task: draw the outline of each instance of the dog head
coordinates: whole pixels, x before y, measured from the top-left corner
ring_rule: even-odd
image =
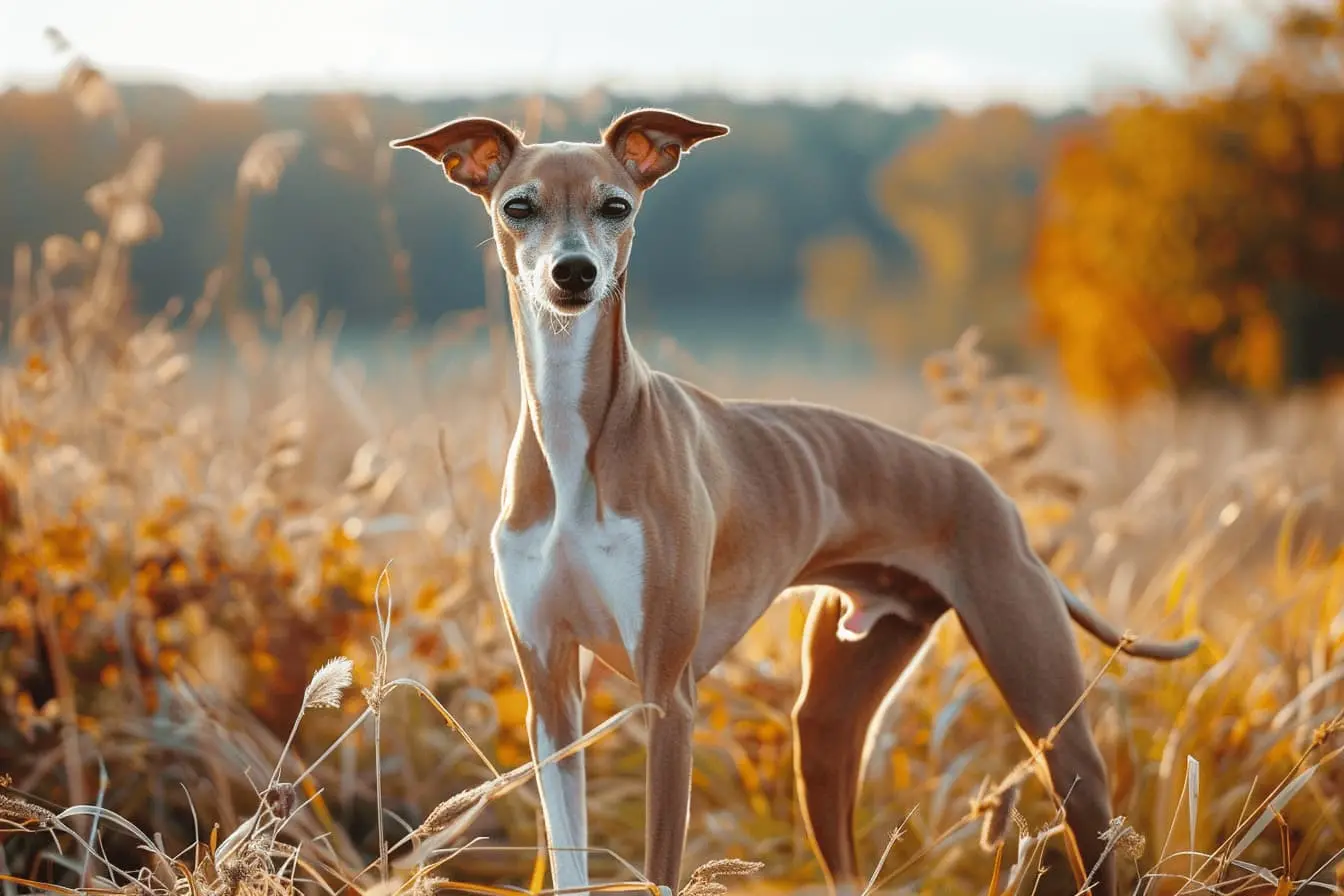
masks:
[[[393,141],[392,147],[414,149],[442,166],[449,179],[480,197],[491,215],[494,238],[501,263],[524,299],[560,316],[576,315],[614,295],[628,265],[634,232],[634,222],[645,191],[677,168],[682,154],[701,142],[729,134],[727,126],[699,121],[665,110],[643,109],[620,116],[603,131],[599,143],[524,143],[520,134],[493,118],[459,118],[418,135]]]

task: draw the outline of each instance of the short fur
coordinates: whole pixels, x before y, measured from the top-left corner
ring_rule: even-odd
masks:
[[[508,457],[500,514],[491,536],[497,582],[529,700],[528,731],[534,756],[540,760],[580,736],[584,662],[594,654],[661,710],[650,721],[645,869],[651,882],[677,889],[688,816],[697,685],[781,593],[796,585],[832,586],[812,607],[803,638],[803,689],[793,710],[796,770],[808,833],[832,890],[856,891],[860,882],[852,825],[866,735],[877,711],[920,653],[936,620],[953,611],[1021,728],[1033,740],[1045,737],[1081,696],[1086,681],[1068,620],[1113,647],[1122,642],[1115,630],[1067,590],[1032,551],[1014,503],[964,454],[853,414],[814,404],[725,400],[649,367],[635,351],[626,331],[624,295],[636,213],[645,194],[699,142],[727,135],[728,128],[652,108],[619,117],[596,143],[525,144],[511,128],[487,118],[460,119],[392,144],[418,149],[486,203],[509,290],[525,400]],[[1046,761],[1085,865],[1100,867],[1093,884],[1097,896],[1115,896],[1115,870],[1098,837],[1112,818],[1106,769],[1081,711],[1059,729]],[[580,753],[541,771],[538,780],[556,887],[588,887],[584,760]],[[1169,660],[1191,655],[1199,640],[1125,645],[1130,655]],[[578,291],[568,263],[578,260],[592,285]]]

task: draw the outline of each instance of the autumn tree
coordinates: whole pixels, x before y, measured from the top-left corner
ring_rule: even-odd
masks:
[[[1340,12],[1290,7],[1275,16],[1267,49],[1232,60],[1226,47],[1204,37],[1187,41],[1194,68],[1217,55],[1230,76],[1172,100],[1142,95],[1118,104],[1062,141],[1045,190],[1028,279],[1042,328],[1057,344],[1064,373],[1080,396],[1124,404],[1156,388],[1181,392],[1212,387],[1268,395],[1297,382],[1321,380],[1344,362],[1344,66],[1344,20]]]
[[[878,171],[874,181],[875,201],[890,225],[913,246],[914,270],[892,270],[852,237],[836,238],[813,247],[808,256],[808,305],[815,318],[860,327],[878,347],[911,353],[947,344],[972,323],[984,333],[986,347],[1009,356],[1024,344],[1027,303],[1021,279],[1034,228],[1037,185],[1049,156],[1051,126],[1020,106],[1003,104],[972,114],[947,112],[937,126],[895,153]]]

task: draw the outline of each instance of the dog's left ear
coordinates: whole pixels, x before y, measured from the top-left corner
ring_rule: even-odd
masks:
[[[430,159],[443,165],[446,175],[455,182],[488,201],[491,193],[503,172],[519,149],[521,142],[518,134],[502,123],[493,119],[476,117],[457,119],[420,134],[389,142],[392,148],[413,148]]]
[[[630,174],[641,190],[648,189],[658,180],[676,169],[680,155],[702,141],[725,136],[731,131],[727,126],[694,120],[669,111],[657,109],[643,109],[626,114],[614,121],[602,134],[603,141]]]

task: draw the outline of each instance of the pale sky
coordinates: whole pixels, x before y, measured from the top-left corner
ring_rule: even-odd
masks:
[[[0,0],[0,87],[49,85],[61,64],[42,35],[46,25],[56,26],[82,51],[117,79],[173,81],[208,95],[247,96],[272,88],[390,91],[410,98],[487,90],[542,89],[567,92],[600,83],[622,93],[709,88],[747,96],[826,97],[843,94],[894,103],[926,98],[965,106],[1005,98],[1050,107],[1090,100],[1099,90],[1136,85],[1161,88],[1179,82],[1181,70],[1172,28],[1172,0],[744,0],[362,0]],[[1238,0],[1178,0],[1186,8],[1230,7]]]

